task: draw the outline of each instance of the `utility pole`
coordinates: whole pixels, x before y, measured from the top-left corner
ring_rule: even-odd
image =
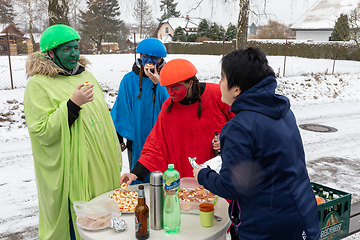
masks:
[[[10,75],[11,83],[11,88],[14,89],[13,84],[12,69],[11,65],[10,50],[9,38],[8,33],[8,29],[6,26],[6,34],[7,50],[9,62]]]

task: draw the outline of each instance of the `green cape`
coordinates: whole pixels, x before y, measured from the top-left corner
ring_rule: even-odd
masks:
[[[120,187],[119,180],[122,165],[121,150],[114,126],[100,86],[92,74],[86,70],[78,75],[68,76],[57,75],[53,78],[43,75],[35,75],[31,77],[25,89],[24,106],[26,120],[31,140],[34,162],[35,174],[38,193],[39,211],[39,235],[41,239],[53,239],[60,240],[70,239],[69,226],[69,198],[71,203],[72,217],[77,239],[81,239],[76,229],[76,218],[72,205],[76,200],[87,201],[101,194]],[[81,106],[83,108],[79,112],[79,116],[70,128],[68,124],[68,113],[67,102],[72,95],[77,85],[89,81],[94,84],[94,100]]]

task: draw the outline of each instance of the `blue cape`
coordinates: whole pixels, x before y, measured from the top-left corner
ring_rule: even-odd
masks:
[[[154,96],[153,83],[148,77],[143,76],[142,81],[142,86],[141,97],[137,98],[139,91],[139,75],[133,71],[126,74],[122,80],[119,87],[118,96],[111,111],[111,115],[117,132],[123,137],[133,141],[132,166],[130,166],[130,170],[134,167],[140,156],[144,143],[156,121],[163,103],[169,96],[166,90],[166,87],[163,87],[158,84],[155,91],[156,92],[155,103],[152,102]]]

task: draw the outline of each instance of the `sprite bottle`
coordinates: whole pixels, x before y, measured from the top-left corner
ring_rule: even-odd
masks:
[[[174,169],[174,164],[168,164],[168,170],[164,172],[163,177],[163,186],[165,191],[165,195],[163,212],[164,228],[167,233],[172,234],[178,234],[181,222],[181,218],[180,205],[178,193],[180,186],[180,176],[179,172]]]

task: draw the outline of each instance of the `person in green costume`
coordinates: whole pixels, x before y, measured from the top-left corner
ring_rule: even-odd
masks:
[[[88,201],[97,196],[106,192],[120,187],[119,179],[122,166],[121,149],[111,117],[101,89],[97,81],[91,73],[85,69],[88,62],[84,57],[80,56],[78,41],[80,37],[78,33],[69,26],[58,24],[47,28],[43,33],[40,40],[40,52],[34,53],[27,58],[26,69],[29,79],[25,89],[24,102],[24,111],[32,146],[36,182],[38,194],[39,214],[39,236],[42,240],[47,239],[65,240],[72,239],[81,239],[76,229],[76,217],[73,207],[74,201]],[[83,86],[86,81],[92,83],[88,86]]]

